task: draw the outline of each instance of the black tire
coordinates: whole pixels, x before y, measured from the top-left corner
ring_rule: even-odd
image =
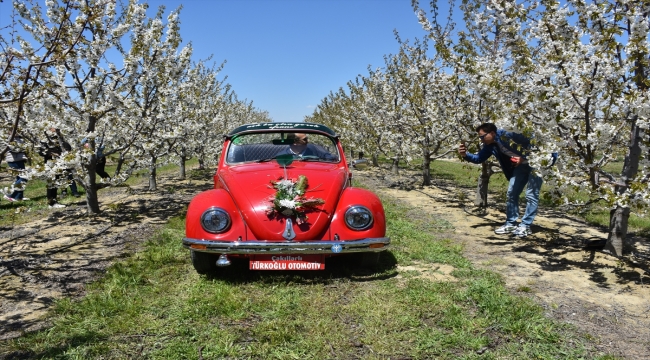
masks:
[[[212,254],[194,251],[191,251],[191,257],[192,263],[197,273],[202,274],[207,274],[215,272],[217,268],[216,262],[218,258],[218,256]]]

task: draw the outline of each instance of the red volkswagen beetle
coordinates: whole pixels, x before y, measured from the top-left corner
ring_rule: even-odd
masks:
[[[214,189],[198,194],[190,203],[186,219],[186,235],[182,244],[190,250],[193,265],[197,272],[203,274],[213,272],[218,268],[230,265],[233,258],[247,258],[250,270],[324,270],[327,257],[357,253],[365,263],[376,262],[380,252],[386,250],[391,240],[387,237],[384,209],[378,197],[368,190],[352,187],[352,176],[337,135],[330,129],[320,124],[308,123],[261,123],[241,126],[226,134],[223,150],[214,179]]]

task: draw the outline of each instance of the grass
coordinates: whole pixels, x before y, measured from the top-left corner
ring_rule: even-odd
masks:
[[[343,257],[332,258],[323,272],[256,272],[247,270],[246,264],[235,264],[213,276],[198,276],[191,266],[188,252],[179,245],[184,233],[184,218],[176,218],[147,243],[145,249],[108,269],[104,278],[88,287],[86,296],[78,300],[65,299],[58,302],[51,314],[52,327],[0,344],[0,357],[81,359],[96,358],[113,359],[136,358],[169,359],[202,358],[273,358],[277,359],[328,358],[416,358],[462,359],[533,358],[541,359],[586,357],[591,340],[577,334],[569,326],[556,323],[546,318],[542,309],[527,298],[511,295],[500,276],[489,271],[476,269],[461,253],[461,247],[437,236],[439,228],[448,225],[435,219],[407,220],[404,214],[411,210],[387,198],[382,200],[386,209],[389,233],[392,240],[391,252],[382,253],[379,267],[372,271],[354,266]],[[415,264],[445,264],[453,267],[456,281],[438,282],[417,277],[417,272],[406,272],[399,278],[396,265]]]

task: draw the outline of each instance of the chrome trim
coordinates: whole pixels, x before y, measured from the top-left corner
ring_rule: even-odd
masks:
[[[220,255],[217,261],[216,260],[216,265],[219,267],[226,267],[231,265],[231,261],[228,259],[227,255],[222,255],[224,254]]]
[[[379,252],[386,250],[390,243],[390,237],[383,237],[381,238],[367,238],[358,240],[340,241],[323,240],[321,241],[315,240],[299,242],[301,241],[217,241],[183,238],[183,245],[185,248],[200,252],[226,254],[246,254],[250,255],[261,254],[334,254],[331,246],[338,245],[342,246],[342,250],[337,253]],[[205,250],[193,248],[190,248],[191,245],[207,246]],[[371,244],[384,244],[384,246],[379,248],[370,248]]]
[[[282,235],[286,240],[290,240],[294,239],[296,234],[295,233],[293,230],[293,224],[291,220],[292,219],[287,218],[286,220],[285,229]]]
[[[362,170],[366,169],[369,165],[369,164],[368,160],[364,159],[360,159],[356,160],[352,160],[350,163],[350,165],[356,169],[361,170]]]

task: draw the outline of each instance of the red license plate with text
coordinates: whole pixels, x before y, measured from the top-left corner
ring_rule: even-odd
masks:
[[[249,265],[249,270],[325,270],[325,260],[323,256],[319,255],[255,255],[250,258]]]

